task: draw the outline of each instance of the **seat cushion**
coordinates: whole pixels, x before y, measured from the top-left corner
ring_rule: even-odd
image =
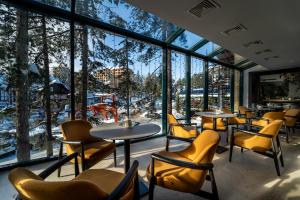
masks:
[[[109,195],[110,194],[111,194],[113,190],[117,187],[125,176],[123,173],[121,173],[109,170],[101,169],[90,169],[85,171],[80,174],[74,179],[72,180],[85,180],[93,183],[98,186],[102,190]]]
[[[155,169],[154,174],[157,181],[157,185],[166,188],[178,191],[185,192],[194,193],[198,191],[201,187],[204,181],[203,177],[203,173],[207,174],[207,170],[194,170],[182,167],[180,167],[163,162],[155,160],[154,165],[155,163]],[[159,153],[159,154],[179,160],[187,161],[188,162],[192,162],[192,161],[174,152],[168,152],[164,151]],[[149,165],[147,169],[147,177],[150,181],[151,173],[151,165]]]
[[[88,167],[90,167],[92,166],[101,160],[105,158],[114,152],[115,148],[115,144],[113,142],[109,142],[104,140],[100,140],[100,141],[92,143],[86,144],[84,146],[85,159],[86,159]],[[81,152],[81,146],[79,145],[67,145],[67,153],[70,154],[76,152]],[[78,161],[81,162],[81,157],[78,157]]]
[[[253,120],[251,124],[257,126],[259,126],[264,127],[268,125],[268,121],[266,120]]]
[[[172,133],[173,136],[185,138],[193,138],[197,136],[197,129],[196,131],[195,127],[189,126],[173,126]]]
[[[238,146],[256,151],[263,152],[265,152],[271,149],[271,139],[258,136],[249,134],[242,132],[238,132],[234,133],[234,144]]]
[[[205,123],[203,123],[203,129],[208,130],[213,130],[213,123],[207,122]],[[217,123],[216,130],[226,131],[225,130],[227,129],[226,126],[225,126],[222,124]]]

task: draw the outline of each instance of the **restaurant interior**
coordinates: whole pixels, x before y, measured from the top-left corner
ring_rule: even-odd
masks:
[[[300,58],[297,53],[300,49],[299,37],[300,33],[300,2],[294,0],[287,2],[276,0],[254,1],[185,0],[0,0],[0,200],[104,200],[170,199],[257,200],[264,199],[293,200],[300,199]]]

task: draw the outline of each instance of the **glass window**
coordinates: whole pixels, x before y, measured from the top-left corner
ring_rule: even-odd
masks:
[[[189,49],[194,46],[194,45],[202,40],[203,40],[203,38],[193,33],[188,31],[184,31],[182,34],[177,37],[177,38],[172,44],[177,46],[182,47],[186,49]]]
[[[230,96],[231,92],[230,87],[230,70],[232,69],[223,66],[212,63],[209,63],[208,88],[208,106],[210,110],[214,110],[218,109],[227,108],[230,110]]]
[[[240,73],[242,73],[238,70],[234,70],[234,74],[235,72],[234,77],[234,111],[237,112],[238,112],[240,104],[240,100],[239,102],[240,98]]]
[[[183,118],[185,115],[185,106],[186,100],[185,96],[186,92],[186,84],[185,71],[186,61],[185,56],[184,54],[173,51],[171,56],[172,60],[171,67],[172,65],[172,85],[171,83],[172,89],[172,113],[178,118]]]
[[[207,43],[203,46],[201,47],[197,50],[196,51],[197,53],[207,56],[218,49],[221,48],[220,46],[212,42],[209,42]]]
[[[51,1],[47,0],[33,0],[39,2],[52,6],[60,8],[66,10],[70,11],[71,9],[71,0],[49,0]]]
[[[144,11],[127,3],[123,0],[119,1],[103,0],[99,1],[87,0],[82,0],[76,2],[76,13],[96,19],[113,25],[122,28],[150,37],[161,40],[165,41],[173,32],[177,30],[177,27],[174,25],[165,21],[154,15]]]
[[[61,136],[58,126],[65,120],[69,120],[70,112],[70,61],[69,52],[70,48],[69,29],[69,23],[54,18],[44,17],[38,14],[33,13],[29,13],[28,26],[18,26],[20,22],[26,24],[28,13],[25,11],[17,11],[14,7],[10,7],[0,4],[0,10],[3,14],[0,18],[0,50],[1,54],[0,59],[0,73],[1,89],[5,89],[4,97],[0,101],[1,110],[0,121],[0,166],[18,162],[57,155],[59,146],[57,142],[47,142],[47,138],[52,138],[53,135]],[[51,123],[47,125],[46,121],[48,113],[51,117]],[[49,91],[45,88],[46,81],[49,81]],[[50,103],[50,111],[46,107],[46,102]],[[18,73],[23,70],[27,70],[29,73]],[[21,109],[16,106],[18,101],[18,105],[23,105]],[[20,62],[17,57],[21,57],[22,65]],[[16,15],[20,18],[19,22],[16,19]],[[16,77],[21,77],[18,82]],[[17,40],[19,45],[15,45]],[[18,131],[19,137],[16,137]]]
[[[203,110],[204,102],[203,103],[204,87],[204,64],[203,60],[199,59],[195,57],[192,57],[191,64],[191,109],[192,115],[195,114],[195,113]]]

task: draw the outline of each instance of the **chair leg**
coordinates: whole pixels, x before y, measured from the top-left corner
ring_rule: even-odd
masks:
[[[153,177],[150,178],[149,191],[149,200],[153,200],[154,194],[155,180],[155,178]]]
[[[290,131],[290,127],[288,127],[286,133],[286,142],[289,143],[289,136],[291,129]]]
[[[217,192],[217,187],[214,175],[212,168],[210,171],[209,169],[209,173],[211,182],[212,191],[213,199],[215,200],[219,200],[218,191]]]
[[[278,148],[280,153],[280,157],[278,158],[280,158],[281,166],[284,167],[284,163],[283,158],[282,150],[279,138],[277,135],[276,139]]]
[[[244,148],[242,146],[241,148],[241,153],[245,152],[244,151]]]
[[[280,171],[279,167],[278,160],[277,156],[275,152],[273,152],[273,157],[276,170],[278,176],[280,176]]]
[[[114,167],[117,167],[117,156],[116,155],[117,153],[115,148],[113,155],[114,159]],[[115,140],[113,140],[114,145],[115,144]]]
[[[60,146],[58,160],[61,160],[62,159],[63,149],[63,144],[61,141]],[[60,177],[61,175],[61,167],[59,167],[57,172],[58,172],[57,176]]]
[[[229,161],[230,163],[232,159],[233,149],[233,145],[231,140],[230,148]]]
[[[169,151],[169,145],[170,141],[169,138],[166,138],[166,151]]]

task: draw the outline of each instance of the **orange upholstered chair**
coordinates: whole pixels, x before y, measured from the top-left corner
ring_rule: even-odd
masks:
[[[198,128],[196,123],[183,123],[179,122],[179,119],[176,119],[173,114],[169,114],[167,115],[168,119],[168,123],[169,127],[167,136],[166,149],[168,152],[169,148],[169,144],[171,139],[174,139],[188,142],[192,142],[194,138],[196,138],[198,135]],[[183,120],[185,119],[180,119]]]
[[[247,124],[247,120],[245,118],[237,117],[238,116],[228,119],[228,125],[236,125],[238,127],[240,125],[245,125]],[[228,108],[224,108],[223,111],[225,113],[232,114],[232,113]]]
[[[205,130],[184,150],[174,152],[162,151],[152,155],[152,161],[147,170],[147,176],[150,181],[149,192],[149,199],[153,199],[154,187],[156,185],[169,189],[183,192],[196,194],[202,196],[203,194],[212,199],[218,199],[217,189],[213,173],[213,166],[212,161],[217,147],[220,140],[220,137],[218,133],[212,130]],[[202,191],[201,188],[206,179],[211,181],[212,193]],[[207,178],[207,174],[209,174],[208,179]]]
[[[78,153],[75,153],[68,156],[51,166],[40,174],[38,175],[24,168],[16,168],[9,173],[9,180],[18,192],[19,196],[22,200],[68,200],[66,199],[75,200],[114,200],[118,199],[125,200],[134,200],[139,199],[138,167],[138,163],[136,160],[126,175],[118,172],[102,169],[93,169],[87,170],[79,174],[79,170],[77,158]],[[58,181],[52,182],[43,180],[65,163],[72,159],[75,161],[75,178],[70,181]]]
[[[115,144],[102,139],[98,139],[91,136],[89,132],[92,126],[88,121],[80,120],[71,120],[73,121],[68,121],[61,124],[61,130],[64,138],[61,142],[59,156],[61,159],[63,152],[63,144],[66,144],[66,151],[68,155],[69,155],[75,152],[79,152],[79,162],[82,166],[82,170],[88,169],[97,163],[113,153],[114,153],[114,160],[116,165]],[[60,176],[60,168],[58,171],[58,176]]]
[[[294,133],[295,133],[295,129],[296,123],[298,119],[300,116],[300,109],[289,109],[285,111],[284,115],[284,119],[285,119],[284,123],[287,129],[286,132],[286,141],[289,142],[289,134],[291,134],[291,130],[292,128]]]
[[[280,159],[282,167],[284,166],[282,152],[278,134],[279,131],[282,126],[283,122],[282,120],[275,120],[264,127],[258,132],[252,132],[238,129],[234,129],[231,135],[230,149],[230,153],[229,160],[231,162],[233,150],[233,146],[237,146],[242,148],[248,149],[263,155],[273,158],[278,176],[280,176],[280,173],[278,161],[278,156]]]
[[[239,106],[239,114],[238,112],[239,117],[244,118],[247,122],[248,124],[251,118],[252,119],[255,115],[255,113],[249,110],[247,107],[243,106]]]
[[[262,127],[263,127],[271,123],[272,121],[277,120],[284,120],[284,115],[286,115],[282,112],[269,112],[265,113],[260,119],[253,120],[251,121],[251,125]]]

